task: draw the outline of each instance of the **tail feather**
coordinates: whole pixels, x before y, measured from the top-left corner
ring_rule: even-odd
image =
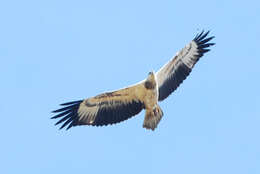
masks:
[[[160,107],[158,106],[160,105],[156,105],[153,109],[149,110],[146,110],[145,121],[144,119],[143,126],[144,128],[154,130],[157,126],[161,119],[163,115],[163,113]]]

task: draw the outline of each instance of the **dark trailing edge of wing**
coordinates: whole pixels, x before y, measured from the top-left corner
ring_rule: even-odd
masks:
[[[190,73],[192,69],[190,68],[181,61],[183,60],[180,59],[173,68],[171,75],[168,78],[163,84],[163,85],[159,87],[159,101],[161,101],[168,97],[173,91],[177,89],[179,85],[183,82]],[[209,49],[207,48],[211,46],[212,46],[216,43],[207,43],[214,38],[214,36],[210,37],[207,38],[208,35],[210,31],[207,31],[205,34],[203,30],[200,34],[197,34],[193,41],[195,41],[198,46],[198,54],[194,56],[196,62],[195,63],[207,52],[211,50]]]
[[[83,125],[87,125],[100,126],[117,123],[128,119],[137,114],[144,108],[144,104],[142,102],[138,101],[133,101],[130,103],[123,103],[114,101],[114,104],[107,101],[108,102],[103,102],[96,104],[91,104],[85,103],[87,107],[94,107],[98,106],[98,109],[99,107],[97,114],[93,117],[95,118],[93,123],[88,123],[88,117],[91,115],[86,115],[83,119],[79,120],[78,110],[80,105],[83,101],[84,100],[80,100],[78,101],[70,102],[62,104],[61,105],[66,107],[56,110],[52,111],[52,112],[57,114],[55,116],[51,117],[51,119],[55,119],[59,118],[60,120],[54,125],[57,125],[63,123],[60,129],[65,128],[63,127],[67,126],[67,130],[71,128],[72,126]]]
[[[191,71],[188,67],[179,61],[178,69],[173,73],[170,76],[159,89],[159,99],[157,100],[161,101],[168,97],[173,91],[177,89],[179,85],[184,81]]]
[[[101,104],[100,106],[94,121],[92,125],[97,126],[101,126],[105,125],[118,123],[128,119],[139,113],[144,108],[144,104],[142,102],[138,101],[133,101],[130,103],[121,103],[116,105],[118,106],[114,106],[104,103],[103,106]]]
[[[58,114],[50,118],[52,119],[61,118],[55,125],[57,125],[61,123],[63,123],[60,129],[64,128],[67,124],[68,125],[67,130],[73,126],[77,125],[79,117],[77,112],[80,105],[80,103],[84,100],[80,100],[76,101],[60,104],[62,106],[67,106],[60,109],[51,112],[55,113],[59,113]]]

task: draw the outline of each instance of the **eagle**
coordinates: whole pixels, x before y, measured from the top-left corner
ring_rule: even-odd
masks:
[[[149,72],[147,78],[131,86],[110,92],[106,92],[99,95],[81,100],[69,102],[61,104],[62,108],[52,111],[55,115],[50,119],[59,119],[55,125],[61,124],[60,130],[65,127],[68,131],[71,127],[82,125],[101,126],[112,125],[128,119],[140,113],[145,108],[145,116],[143,124],[143,127],[147,129],[154,130],[157,126],[163,115],[163,111],[157,103],[167,98],[171,93],[175,91],[191,72],[194,66],[203,55],[211,49],[208,48],[216,43],[210,43],[214,36],[208,37],[209,31],[204,32],[204,30],[195,36],[193,40],[182,49],[168,62],[156,72]]]

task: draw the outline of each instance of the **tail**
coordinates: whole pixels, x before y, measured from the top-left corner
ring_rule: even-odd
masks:
[[[143,126],[144,128],[154,130],[157,126],[161,119],[163,115],[163,113],[159,105],[157,105],[152,109],[148,110],[148,109],[146,110],[145,119],[143,123]]]

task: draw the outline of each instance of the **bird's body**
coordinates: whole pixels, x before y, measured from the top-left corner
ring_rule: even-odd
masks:
[[[144,86],[144,99],[143,99],[146,111],[143,126],[145,128],[154,130],[161,119],[163,115],[163,113],[159,105],[158,104],[159,91],[158,90],[158,85],[155,74],[152,72],[150,72],[147,79],[143,84],[142,86]]]
[[[73,126],[82,125],[87,125],[100,126],[117,123],[125,120],[135,115],[136,115],[144,109],[146,110],[145,114],[145,118],[143,123],[143,127],[148,129],[155,130],[163,115],[163,113],[158,103],[166,98],[175,90],[190,73],[195,64],[204,53],[210,50],[206,48],[215,44],[211,43],[208,43],[213,37],[206,38],[209,32],[205,33],[202,33],[198,35],[172,59],[167,63],[158,71],[155,73],[151,71],[146,79],[134,85],[118,90],[112,92],[108,92],[83,100],[61,104],[61,105],[66,107],[54,111],[52,112],[59,113],[51,118],[62,118],[55,124],[59,124],[63,122],[62,128],[68,125],[67,130]]]

